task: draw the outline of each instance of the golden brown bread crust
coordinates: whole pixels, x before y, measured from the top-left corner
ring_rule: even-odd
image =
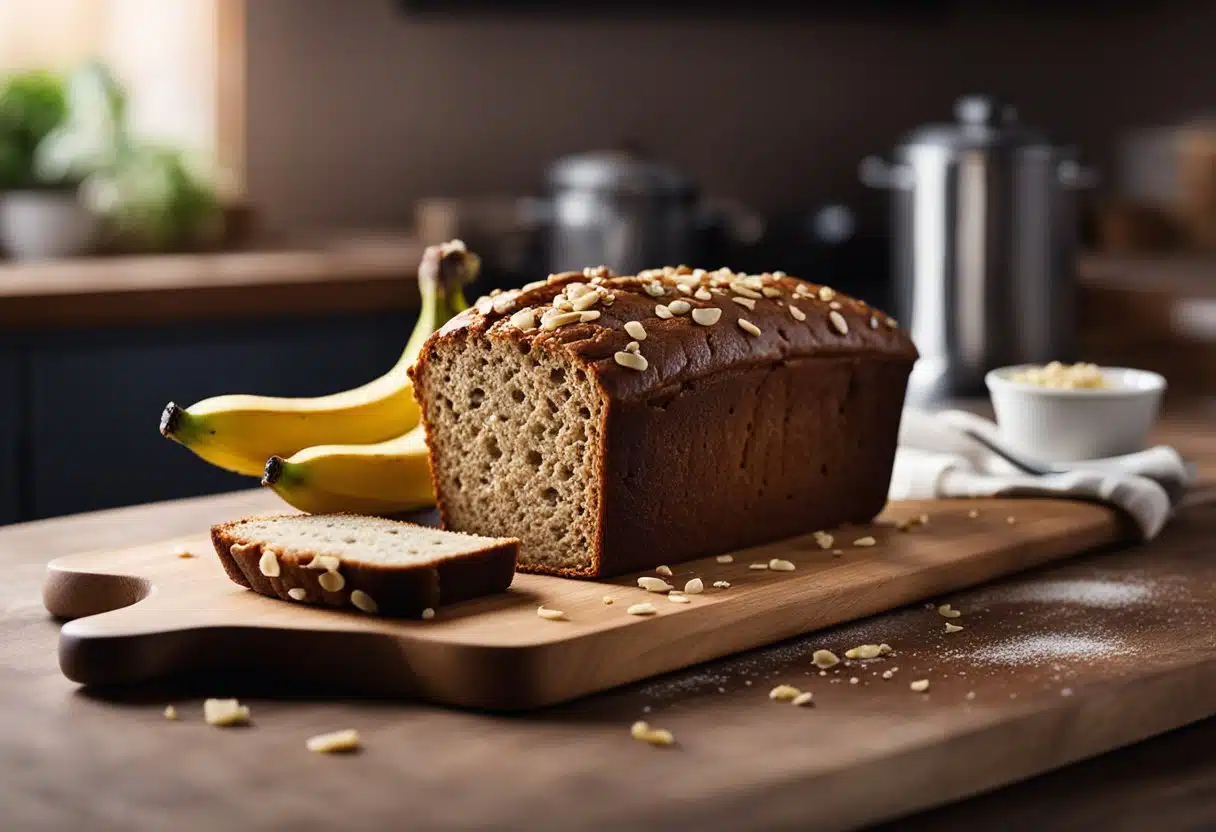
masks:
[[[275,578],[262,575],[259,562],[266,547],[255,536],[242,533],[241,525],[253,519],[290,519],[298,514],[243,519],[215,525],[211,530],[212,543],[227,574],[236,583],[268,596],[292,602],[355,609],[350,599],[353,590],[361,590],[375,601],[380,615],[417,617],[423,610],[506,591],[513,579],[518,551],[517,540],[446,558],[437,565],[410,564],[376,565],[345,561],[339,569],[346,582],[340,591],[331,592],[321,588],[319,580],[326,570],[307,568],[315,552],[276,552],[281,574]],[[291,588],[303,588],[307,594],[301,601],[288,595]]]
[[[869,521],[885,503],[907,378],[917,354],[910,338],[888,316],[860,301],[780,273],[748,276],[678,268],[616,278],[594,270],[553,276],[520,290],[482,299],[431,337],[411,373],[427,424],[428,359],[439,349],[458,349],[467,338],[507,339],[524,348],[565,351],[598,382],[607,404],[602,425],[600,535],[588,569],[561,572],[576,577],[612,575],[753,545],[843,523]],[[596,319],[547,329],[520,329],[511,318],[523,309],[545,310],[570,283],[596,285],[602,296]],[[688,312],[661,319],[654,309],[679,301],[723,310],[716,324],[700,326]],[[628,321],[641,321],[646,335],[637,348],[648,364],[642,371],[622,366],[614,356],[636,339],[623,328]],[[446,526],[445,494],[435,478],[439,508]],[[512,529],[467,529],[482,534],[510,534]],[[739,326],[741,318],[757,327],[759,335]],[[432,445],[432,466],[443,465]]]

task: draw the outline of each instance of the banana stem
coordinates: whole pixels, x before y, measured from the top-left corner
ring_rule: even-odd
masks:
[[[461,241],[456,240],[439,245],[427,247],[419,267],[418,281],[421,298],[421,308],[418,322],[403,352],[411,361],[419,355],[427,338],[454,316],[468,307],[463,287],[475,279],[480,269],[480,259],[475,253],[469,252]]]

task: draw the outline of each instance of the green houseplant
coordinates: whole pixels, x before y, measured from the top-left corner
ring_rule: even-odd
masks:
[[[92,214],[80,201],[78,189],[81,179],[40,170],[38,162],[39,150],[47,138],[64,123],[68,115],[67,88],[62,78],[49,72],[33,71],[12,75],[0,84],[0,245],[12,256],[21,260],[44,259],[82,253],[91,247],[97,227]]]

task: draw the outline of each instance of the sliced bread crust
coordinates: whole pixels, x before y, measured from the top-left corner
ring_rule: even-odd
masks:
[[[435,529],[394,520],[348,515],[276,515],[251,517],[212,526],[211,540],[226,572],[233,581],[258,593],[292,602],[360,610],[367,614],[419,617],[424,610],[505,591],[513,580],[519,543],[515,538],[490,538]],[[444,550],[437,554],[426,553],[427,543]],[[324,538],[344,533],[342,544]]]

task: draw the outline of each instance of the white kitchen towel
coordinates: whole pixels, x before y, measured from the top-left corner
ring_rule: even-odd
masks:
[[[889,495],[891,499],[924,499],[1011,496],[1059,497],[1102,502],[1120,508],[1134,520],[1145,540],[1155,537],[1164,526],[1172,510],[1170,494],[1181,494],[1191,480],[1191,473],[1175,449],[1162,445],[1129,456],[1071,464],[1070,472],[1040,476],[1027,474],[964,433],[966,429],[992,436],[997,427],[987,419],[962,411],[926,412],[909,408],[904,411]]]

